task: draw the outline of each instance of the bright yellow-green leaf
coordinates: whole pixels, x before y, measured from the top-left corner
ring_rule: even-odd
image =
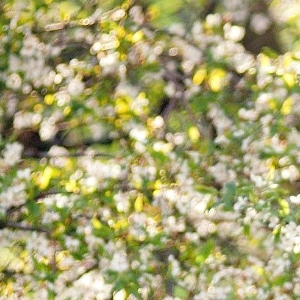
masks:
[[[291,113],[292,107],[293,102],[291,97],[290,97],[286,99],[283,104],[281,109],[281,113],[284,115],[287,115]]]
[[[124,218],[119,220],[114,224],[113,228],[117,230],[126,228],[128,225],[128,219],[126,218]]]
[[[94,228],[97,229],[101,229],[102,225],[102,224],[99,219],[98,219],[95,217],[93,217],[92,222]]]
[[[254,269],[256,273],[260,276],[264,275],[265,273],[265,271],[263,267],[256,265],[258,266],[254,266]]]
[[[52,178],[56,178],[60,176],[61,175],[61,171],[59,169],[49,166],[47,166],[43,171],[38,178],[38,185],[42,190],[46,189],[49,185],[50,182]]]
[[[281,208],[280,212],[284,215],[288,215],[290,214],[290,210],[289,203],[288,204],[287,200],[283,199],[279,199],[278,201],[281,207]]]
[[[207,75],[207,70],[205,69],[198,69],[194,75],[192,80],[195,85],[201,85],[202,83],[205,79]]]
[[[154,189],[159,191],[162,187],[162,183],[161,180],[156,180],[154,184]]]
[[[44,98],[44,100],[45,104],[50,105],[52,105],[54,103],[55,99],[54,95],[52,94],[47,94]]]
[[[136,43],[142,40],[142,39],[144,35],[142,31],[140,30],[136,32],[135,32],[132,37],[131,40],[132,43]]]
[[[116,98],[116,104],[115,109],[118,114],[125,114],[129,112],[130,111],[130,107],[128,102],[127,99],[122,98],[118,98],[117,100]]]
[[[151,20],[155,20],[160,14],[160,11],[158,6],[156,5],[150,5],[148,8],[148,12],[147,12],[149,17]]]
[[[57,237],[60,236],[65,233],[66,227],[64,224],[60,223],[55,229],[53,232],[53,236]]]
[[[124,28],[125,27],[119,26],[117,26],[115,30],[116,34],[119,38],[122,38],[126,36],[126,32]]]
[[[295,84],[295,75],[290,73],[284,73],[282,77],[284,81],[287,85],[289,87],[293,87]]]
[[[140,212],[143,210],[143,206],[144,202],[143,197],[141,194],[139,194],[136,199],[134,205],[135,211],[139,213]]]
[[[174,0],[170,1],[162,0],[155,0],[148,8],[147,16],[148,15],[149,15],[152,21],[153,21],[160,26],[164,26],[168,24],[170,24],[170,22],[174,22],[174,17],[176,20],[176,12],[180,11],[184,4],[184,1],[180,0]]]
[[[261,66],[263,67],[267,67],[271,65],[271,61],[269,57],[265,54],[261,53],[258,58],[259,58]]]
[[[283,56],[283,66],[286,68],[290,67],[292,60],[293,62],[293,57],[291,53],[285,53]]]
[[[273,181],[275,176],[275,166],[273,165],[271,165],[269,171],[267,175],[267,180],[269,181]]]
[[[76,181],[74,180],[68,180],[70,181],[66,182],[65,187],[66,191],[69,192],[73,192],[75,193],[79,191],[78,185]]]
[[[212,70],[208,78],[208,83],[210,87],[213,92],[219,92],[225,85],[226,73],[223,69],[219,68]]]
[[[44,170],[40,178],[39,179],[39,185],[40,189],[44,190],[45,189],[47,188],[49,184],[53,174],[53,169],[49,166],[47,166]]]
[[[191,141],[194,143],[198,141],[200,137],[200,133],[198,128],[195,126],[191,126],[188,130],[188,135]]]
[[[58,7],[60,14],[60,15],[62,19],[67,21],[70,20],[71,16],[76,13],[76,12],[80,10],[80,7],[74,4],[73,2],[69,1],[62,1],[64,2],[60,2]]]
[[[184,288],[178,285],[176,285],[174,289],[174,295],[176,298],[177,299],[182,299],[182,300],[190,298],[189,297],[189,292]]]
[[[275,100],[274,99],[270,99],[269,102],[269,108],[272,110],[276,110],[277,106],[277,104]]]
[[[64,116],[68,116],[71,112],[72,111],[70,106],[66,106],[63,111]]]

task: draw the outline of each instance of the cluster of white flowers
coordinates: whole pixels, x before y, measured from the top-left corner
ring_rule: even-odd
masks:
[[[65,277],[65,275],[60,277],[56,280],[54,290],[57,294],[57,298],[62,300],[70,298],[73,299],[91,299],[91,298],[100,300],[110,299],[111,295],[112,286],[106,283],[101,273],[100,273],[95,270],[79,275],[78,278],[71,281],[72,276],[68,278]],[[77,274],[79,273],[74,270]],[[69,282],[69,284],[65,283]]]
[[[8,166],[12,166],[19,162],[22,154],[23,148],[23,147],[20,143],[14,142],[15,143],[7,144],[6,144],[5,148],[2,152],[2,154],[1,163]]]

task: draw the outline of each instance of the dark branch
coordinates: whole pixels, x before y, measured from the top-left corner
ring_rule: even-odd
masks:
[[[38,152],[36,153],[25,153],[23,156],[23,158],[37,158],[35,159],[46,158],[50,159],[53,158],[59,158],[64,157],[68,158],[75,157],[81,157],[85,156],[92,157],[104,157],[115,158],[116,156],[110,154],[104,153],[87,153],[83,152],[69,153],[63,154],[51,155],[46,152]]]
[[[33,226],[31,226],[26,224],[16,223],[18,222],[5,221],[1,220],[3,221],[0,221],[0,230],[5,228],[16,229],[24,231],[34,231],[41,232],[49,234],[51,233],[49,229]]]

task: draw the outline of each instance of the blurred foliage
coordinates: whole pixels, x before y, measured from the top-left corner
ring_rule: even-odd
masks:
[[[128,0],[87,1],[29,0],[5,0],[0,3],[0,133],[0,298],[11,299],[236,299],[296,299],[300,294],[300,272],[298,260],[300,251],[299,166],[299,85],[298,16],[299,4],[294,1],[271,1],[268,5],[260,1]],[[277,48],[277,38],[288,52],[280,54]]]

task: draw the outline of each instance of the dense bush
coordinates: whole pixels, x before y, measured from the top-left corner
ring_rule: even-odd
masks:
[[[299,190],[300,134],[300,89],[297,75],[300,69],[299,35],[299,4],[295,1],[277,1],[261,6],[262,1],[177,1],[150,0],[146,1],[6,0],[0,3],[0,99],[1,131],[0,150],[0,299],[139,299],[295,299],[300,296],[300,194]]]

